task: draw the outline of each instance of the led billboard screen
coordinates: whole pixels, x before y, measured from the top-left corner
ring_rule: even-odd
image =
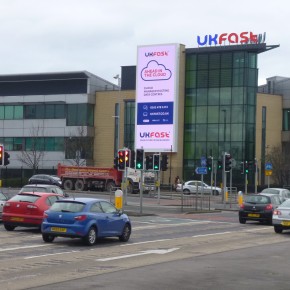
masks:
[[[137,73],[136,106],[136,120],[135,143],[135,148],[142,148],[148,152],[166,152],[170,151],[177,152],[177,141],[176,139],[178,135],[177,128],[178,91],[179,50],[179,44],[169,44],[167,45],[143,46],[138,47]]]

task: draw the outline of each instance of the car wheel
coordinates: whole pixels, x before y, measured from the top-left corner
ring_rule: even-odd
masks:
[[[4,224],[4,228],[8,231],[12,231],[17,227],[15,226]]]
[[[71,180],[68,179],[64,181],[63,186],[65,190],[72,190],[73,188],[73,184],[72,180]]]
[[[79,181],[78,179],[75,183],[75,190],[79,191],[83,191],[85,187],[84,181],[79,179]]]
[[[129,240],[131,233],[131,228],[129,224],[126,224],[124,227],[122,234],[119,238],[120,241],[123,242],[127,242]]]
[[[274,226],[274,229],[275,233],[281,234],[283,232],[283,228],[280,226]]]
[[[188,189],[184,189],[183,192],[183,193],[188,195],[189,193],[190,195],[190,191]]]
[[[97,237],[97,231],[95,227],[91,227],[88,232],[88,234],[84,237],[83,241],[84,239],[85,244],[89,245],[90,246],[94,245],[96,243]]]
[[[246,219],[241,217],[239,217],[239,221],[241,224],[245,224],[246,223]]]
[[[42,234],[43,241],[47,243],[52,243],[54,241],[55,237],[55,236],[47,234]]]

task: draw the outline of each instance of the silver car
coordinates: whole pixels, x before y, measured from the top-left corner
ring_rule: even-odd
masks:
[[[277,233],[282,233],[283,230],[287,230],[290,229],[290,199],[285,200],[282,204],[278,206],[276,210],[274,210],[272,218],[272,223],[274,227],[274,231]]]
[[[212,187],[209,185],[201,181],[193,180],[192,181],[188,181],[182,184],[177,184],[176,191],[182,192],[185,194],[197,193],[200,194],[202,193],[207,194],[220,195],[221,193],[221,188],[213,186]]]
[[[3,207],[5,203],[8,199],[8,197],[0,191],[0,220],[2,220],[2,217]]]
[[[280,188],[266,188],[260,193],[268,193],[275,194],[279,195],[279,196],[281,200],[281,202],[283,202],[288,199],[290,198],[290,191],[288,189]]]

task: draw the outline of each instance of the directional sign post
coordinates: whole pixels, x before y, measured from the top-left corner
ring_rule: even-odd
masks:
[[[268,189],[270,186],[270,181],[269,183],[270,177],[272,174],[272,170],[273,168],[272,163],[268,162],[265,164],[265,175],[267,176],[268,184]]]
[[[195,169],[195,173],[198,174],[203,174],[201,175],[207,174],[207,167],[198,167]]]

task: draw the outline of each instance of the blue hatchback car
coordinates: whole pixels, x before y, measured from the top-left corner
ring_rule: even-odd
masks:
[[[53,242],[56,237],[82,238],[85,243],[90,246],[95,244],[98,238],[107,237],[118,237],[120,241],[125,242],[129,240],[131,233],[131,223],[129,217],[121,211],[116,209],[114,205],[107,201],[102,199],[88,198],[71,198],[56,201],[50,208],[50,209],[44,212],[44,218],[41,228],[43,240],[49,243]]]

